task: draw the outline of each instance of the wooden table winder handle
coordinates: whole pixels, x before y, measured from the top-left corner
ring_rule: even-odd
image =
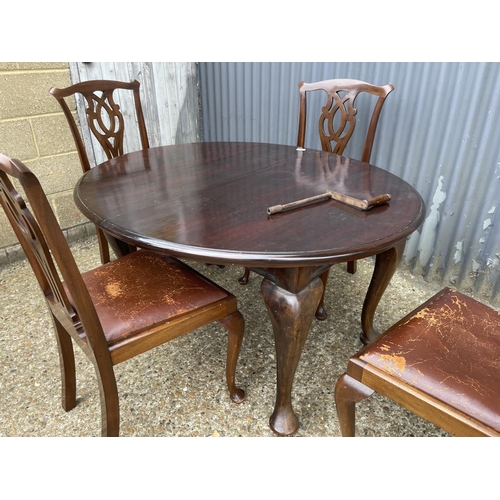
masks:
[[[295,208],[298,208],[313,202],[326,200],[327,199],[333,199],[362,210],[367,210],[375,206],[387,203],[392,197],[388,194],[382,194],[368,200],[363,200],[359,199],[333,191],[326,191],[326,192],[318,195],[285,204],[276,205],[268,208],[267,211],[268,215],[272,215],[278,213]]]

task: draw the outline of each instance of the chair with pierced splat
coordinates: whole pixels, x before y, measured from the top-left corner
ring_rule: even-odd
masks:
[[[73,343],[78,344],[95,367],[100,393],[103,436],[118,436],[120,420],[118,391],[113,366],[150,350],[166,342],[216,321],[228,330],[226,379],[231,399],[238,403],[244,400],[245,393],[235,385],[235,372],[244,330],[244,321],[234,296],[178,260],[146,250],[136,251],[81,274],[43,190],[34,174],[22,163],[0,154],[0,202],[27,256],[44,295],[51,316],[58,345],[62,380],[62,407],[69,412],[76,404],[76,382]],[[23,188],[32,211],[28,209],[24,201],[12,184],[11,178],[17,179]]]
[[[349,359],[346,373],[339,378],[335,390],[335,402],[341,430],[343,436],[355,436],[355,404],[369,397],[374,391],[401,405],[449,433],[459,436],[500,436],[500,313],[473,299],[449,288],[445,288]]]

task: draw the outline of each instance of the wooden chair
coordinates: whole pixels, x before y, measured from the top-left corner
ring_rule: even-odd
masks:
[[[67,100],[78,94],[82,96],[87,118],[88,130],[97,141],[104,152],[108,160],[124,154],[125,122],[123,114],[115,99],[115,91],[120,90],[132,92],[135,106],[135,111],[142,149],[149,149],[149,142],[142,109],[139,90],[141,85],[138,81],[126,82],[107,80],[93,80],[75,84],[63,89],[51,87],[50,92],[58,101],[68,122],[76,145],[82,169],[85,174],[91,167],[82,135]],[[96,227],[102,264],[110,261],[109,247],[108,242],[102,230]],[[127,249],[124,253],[119,249],[115,249],[115,253],[121,255],[135,249],[124,243]]]
[[[386,98],[394,89],[393,85],[376,86],[362,81],[349,79],[333,79],[312,83],[300,82],[298,86],[300,101],[297,148],[304,149],[305,145],[307,114],[307,93],[320,90],[326,92],[327,99],[318,120],[318,130],[323,151],[342,155],[345,149],[353,135],[356,125],[356,113],[355,102],[360,93],[366,93],[377,98],[372,113],[365,140],[361,161],[369,163],[370,159],[380,114]],[[316,318],[320,320],[326,319],[327,314],[324,308],[324,293],[316,312]],[[250,270],[246,267],[244,273],[238,280],[240,284],[248,284]],[[347,263],[347,271],[354,274],[356,270],[356,261],[351,261]],[[320,276],[326,288],[327,281],[329,272],[329,268]]]
[[[445,288],[386,332],[349,359],[346,373],[338,380],[335,390],[335,402],[343,436],[355,436],[355,403],[369,397],[374,391],[390,399],[453,435],[464,436],[500,436],[500,316],[498,312],[456,291]]]
[[[34,174],[22,162],[0,155],[0,202],[29,260],[46,300],[53,324],[58,344],[62,379],[62,406],[68,412],[76,404],[76,384],[73,342],[79,345],[95,367],[100,392],[103,436],[119,436],[119,399],[113,366],[178,337],[217,320],[228,330],[228,343],[226,377],[231,399],[238,403],[244,400],[245,392],[235,386],[235,371],[244,329],[244,321],[234,296],[178,260],[149,251],[139,250],[90,271],[81,274],[43,190]],[[23,188],[32,211],[28,210],[23,199],[14,188],[10,177],[17,179]]]

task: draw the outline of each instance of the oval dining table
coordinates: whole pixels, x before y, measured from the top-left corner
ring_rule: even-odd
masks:
[[[211,264],[243,266],[262,275],[261,293],[272,322],[277,357],[277,383],[275,407],[270,419],[270,428],[279,435],[292,435],[298,430],[299,422],[291,403],[293,378],[312,322],[321,299],[329,270],[332,265],[376,255],[373,274],[363,305],[361,320],[361,339],[365,344],[379,335],[373,324],[375,310],[401,259],[407,237],[420,226],[425,216],[424,202],[418,192],[401,178],[381,168],[345,157],[317,150],[301,150],[293,146],[259,143],[233,142],[201,142],[152,148],[128,154],[106,161],[84,174],[75,187],[75,202],[84,215],[104,230],[113,249],[119,255],[127,253],[131,245],[163,252],[183,259]],[[272,215],[267,214],[269,207],[312,197],[331,190],[360,200],[367,200],[382,194],[390,194],[390,202],[365,210],[331,199],[317,201]]]

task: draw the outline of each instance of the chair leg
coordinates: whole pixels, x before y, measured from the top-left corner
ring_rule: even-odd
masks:
[[[119,408],[119,400],[118,393],[114,371],[110,359],[99,362],[94,358],[94,363],[100,392],[101,414],[102,426],[101,435],[105,437],[119,437],[119,432],[120,415]]]
[[[372,395],[374,391],[348,375],[345,374],[338,379],[335,388],[335,400],[336,408],[341,430],[342,437],[355,437],[355,403],[362,401]]]
[[[347,272],[351,274],[355,274],[357,269],[357,261],[353,260],[355,261],[351,261],[347,262]]]
[[[228,347],[226,365],[226,378],[231,400],[236,403],[240,403],[244,401],[245,397],[245,393],[243,389],[237,387],[235,380],[236,368],[240,350],[242,343],[244,331],[244,319],[242,315],[239,311],[235,311],[235,312],[219,321],[228,331]]]
[[[241,285],[245,285],[248,284],[249,281],[250,269],[246,268],[244,270],[244,274],[238,280],[238,281]]]
[[[324,307],[324,299],[327,282],[329,274],[331,268],[329,268],[321,274],[320,277],[323,283],[323,291],[315,315],[316,319],[320,321],[326,320],[328,315]]]
[[[110,262],[110,247],[117,258],[127,255],[136,251],[137,247],[136,246],[117,239],[108,234],[100,228],[97,228],[97,233],[99,242],[99,246],[101,255],[101,260],[103,264]]]
[[[110,261],[109,245],[107,240],[104,234],[100,228],[96,227],[97,238],[98,240],[101,263],[104,264],[109,263]]]
[[[76,401],[76,376],[74,352],[72,340],[69,334],[53,314],[51,314],[53,324],[58,347],[61,374],[62,390],[62,406],[65,411],[70,411],[75,407]]]

